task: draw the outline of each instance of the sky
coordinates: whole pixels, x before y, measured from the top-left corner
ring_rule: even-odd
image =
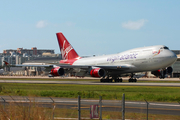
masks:
[[[67,39],[80,56],[86,56],[110,54],[122,52],[133,48],[156,45],[166,45],[172,50],[180,50],[180,0],[1,0],[0,9],[0,54],[6,49],[15,49],[19,48],[30,49],[33,47],[37,47],[39,49],[54,49],[56,54],[60,52],[56,36],[56,32],[62,32]]]

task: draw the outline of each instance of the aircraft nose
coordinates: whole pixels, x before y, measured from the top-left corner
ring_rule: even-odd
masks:
[[[171,50],[170,58],[171,56],[172,61],[174,61],[174,63],[177,59],[177,55],[173,52]]]

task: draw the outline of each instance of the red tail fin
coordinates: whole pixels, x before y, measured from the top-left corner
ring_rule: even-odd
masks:
[[[56,33],[59,45],[62,56],[62,59],[65,59],[63,60],[68,59],[74,59],[79,57],[79,56],[68,41],[67,40],[64,35],[60,32],[61,33]]]
[[[9,63],[5,61],[2,61],[7,65],[5,66],[9,65]]]

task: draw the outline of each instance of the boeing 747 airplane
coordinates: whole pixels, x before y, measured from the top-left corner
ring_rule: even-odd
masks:
[[[37,67],[46,67],[48,71],[49,69],[50,71],[50,76],[62,76],[67,73],[74,72],[76,73],[76,76],[80,76],[82,77],[86,76],[97,77],[101,78],[99,82],[122,82],[122,78],[121,77],[125,76],[130,75],[131,77],[128,82],[135,82],[137,81],[135,77],[134,78],[134,74],[138,72],[143,72],[150,71],[155,75],[164,78],[166,74],[171,73],[172,69],[171,65],[177,60],[177,58],[176,54],[172,52],[169,48],[163,45],[152,46],[133,49],[116,54],[106,55],[101,56],[84,58],[80,57],[65,37],[60,31],[60,33],[56,33],[60,49],[62,55],[62,59],[59,64],[40,65],[36,65],[36,68]],[[35,65],[15,65],[18,66],[35,66]]]

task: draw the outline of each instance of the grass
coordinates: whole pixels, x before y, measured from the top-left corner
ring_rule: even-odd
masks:
[[[54,97],[58,97],[77,98],[78,94],[79,96],[80,94],[81,98],[99,99],[99,96],[102,96],[103,99],[107,99],[111,100],[116,99],[121,99],[123,92],[126,96],[126,100],[137,101],[144,101],[145,98],[148,101],[170,102],[175,102],[180,101],[180,88],[178,87],[169,87],[149,86],[126,86],[96,85],[86,85],[66,84],[36,84],[16,83],[1,83],[0,86],[0,94],[3,95],[7,95],[28,96],[34,96],[49,97],[49,96]]]
[[[78,114],[78,113],[77,109],[69,109],[64,108],[60,109],[56,109],[55,112],[55,117],[59,117],[59,116],[63,118],[77,118]],[[179,120],[179,116],[175,115],[169,115],[153,114],[148,114],[148,119],[151,120],[163,120],[165,119],[168,120],[166,119],[173,120],[171,119],[175,120]],[[102,119],[121,119],[122,117],[122,113],[119,111],[102,111]],[[147,118],[147,114],[145,113],[138,113],[126,112],[125,115],[125,119],[140,120],[144,119],[143,120]],[[84,118],[89,118],[90,115],[89,110],[82,110],[81,113],[81,117]]]
[[[54,115],[54,119],[59,118],[78,118],[78,110],[76,109],[58,108],[54,108],[56,109],[50,108],[42,107],[36,103],[33,102],[29,104],[31,105],[25,106],[19,105],[19,106],[14,103],[11,103],[5,107],[2,105],[0,105],[0,119],[3,120],[9,119],[18,120],[53,120],[53,113]],[[102,119],[121,119],[122,117],[122,113],[119,111],[102,111]],[[149,114],[148,117],[148,119],[152,120],[156,119],[160,120],[159,119],[165,120],[163,119],[179,120],[179,116],[173,115],[167,115],[153,114]],[[125,115],[125,119],[129,119],[138,120],[146,119],[147,115],[144,113],[136,113],[126,112]],[[81,111],[81,115],[82,119],[83,120],[83,118],[89,118],[90,115],[89,110],[85,109],[87,110],[82,109]]]
[[[49,118],[52,118],[52,112],[49,112],[49,110],[45,108],[39,107],[35,104],[32,104],[32,105],[28,107],[24,106],[19,106],[14,103],[10,103],[9,105],[5,107],[2,105],[0,105],[0,119],[3,120],[49,120]]]

